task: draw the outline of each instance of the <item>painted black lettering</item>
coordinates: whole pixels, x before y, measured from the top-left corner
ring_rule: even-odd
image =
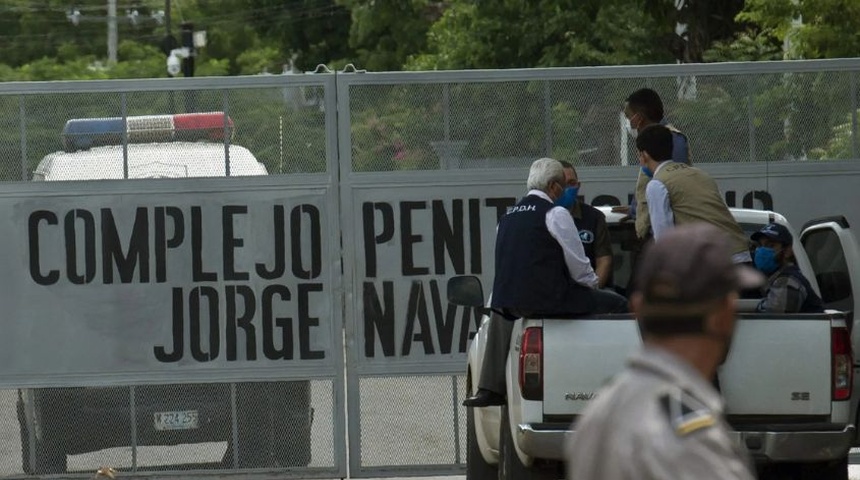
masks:
[[[446,274],[445,250],[450,258],[455,273],[459,275],[464,274],[465,268],[465,244],[463,220],[463,201],[455,198],[452,202],[452,212],[450,221],[446,213],[444,202],[440,200],[435,200],[431,202],[432,207],[433,249],[435,273],[441,275]]]
[[[235,236],[234,221],[234,216],[247,214],[248,208],[242,205],[229,205],[222,207],[222,237],[223,253],[222,257],[223,263],[224,281],[241,281],[249,279],[249,273],[235,270],[235,250],[244,246],[244,239]]]
[[[114,264],[119,272],[120,283],[126,284],[134,281],[134,271],[139,268],[139,282],[144,283],[149,283],[149,230],[148,211],[146,207],[138,207],[135,213],[135,218],[128,244],[128,253],[124,255],[122,245],[111,208],[101,208],[101,223],[103,270],[103,280],[105,284],[113,284]]]
[[[155,250],[154,254],[155,258],[155,276],[157,284],[166,282],[167,276],[167,249],[177,248],[183,243],[185,230],[184,225],[184,217],[181,209],[177,207],[156,207],[154,211],[155,233]],[[172,219],[172,235],[169,239],[167,235],[167,216]]]
[[[286,270],[285,221],[285,209],[283,205],[275,205],[273,209],[273,214],[274,236],[273,242],[274,248],[274,265],[269,270],[264,263],[256,263],[256,271],[258,276],[264,279],[269,280],[279,279],[284,276]]]
[[[428,204],[424,201],[404,201],[399,203],[400,211],[401,256],[401,265],[402,275],[407,276],[413,276],[429,274],[429,267],[416,267],[414,263],[414,258],[413,245],[422,241],[423,236],[419,234],[413,234],[412,223],[412,211],[418,209],[426,209]]]
[[[447,311],[443,313],[443,301],[438,284],[438,280],[429,281],[431,293],[431,300],[433,308],[440,353],[445,354],[451,353],[453,342],[453,333],[456,322],[457,310],[457,306],[446,301],[444,303],[447,307]]]
[[[482,242],[481,231],[480,208],[480,199],[469,199],[469,224],[470,232],[469,236],[470,242],[470,258],[471,274],[478,275],[482,273]]]
[[[312,303],[309,297],[312,292],[323,292],[323,285],[319,283],[313,283],[311,284],[298,284],[298,322],[300,354],[300,359],[321,359],[325,358],[325,352],[321,350],[311,350],[311,342],[310,335],[311,327],[319,327],[319,318],[310,316],[309,312],[311,303],[319,304],[325,301],[324,299]]]
[[[725,202],[728,207],[732,208],[736,207],[736,192],[731,190],[725,192]]]
[[[194,282],[218,281],[216,272],[208,272],[204,271],[203,261],[202,257],[203,253],[202,208],[194,205],[191,209],[191,229],[192,251],[192,277]]]
[[[319,276],[321,272],[321,226],[319,209],[315,205],[307,204],[303,204],[292,209],[290,223],[292,255],[292,270],[295,277],[302,279],[313,279]],[[303,269],[302,252],[302,213],[308,217],[310,222],[309,229],[309,234],[311,253],[311,262],[310,269]]]
[[[754,191],[746,194],[743,199],[743,208],[751,209],[756,208],[754,203],[755,199],[761,202],[761,210],[773,210],[773,200],[768,191]]]
[[[610,195],[599,195],[594,198],[591,204],[593,206],[617,206],[622,205],[620,201],[617,197]]]
[[[395,343],[394,320],[395,309],[394,304],[393,281],[382,281],[383,298],[381,303],[374,282],[364,282],[363,289],[364,353],[367,358],[375,358],[375,339],[377,333],[380,340],[382,352],[385,357],[395,356]]]
[[[96,228],[93,214],[87,210],[79,209],[73,209],[66,214],[64,223],[66,255],[66,271],[70,282],[74,284],[87,284],[93,281],[96,271]],[[78,273],[77,256],[77,223],[78,219],[83,223],[84,251],[84,274]]]
[[[282,301],[289,301],[291,298],[290,290],[285,286],[281,285],[270,285],[263,290],[262,300],[263,351],[265,357],[270,360],[285,359],[289,360],[293,358],[293,338],[292,317],[274,317],[273,308],[274,295],[278,295]],[[275,333],[274,329],[276,325],[281,330],[281,339],[282,345],[281,350],[277,348],[274,341]]]
[[[463,308],[461,327],[459,341],[459,352],[462,353],[466,352],[468,343],[475,335],[481,323],[483,315],[479,308]],[[474,325],[474,330],[470,329]],[[471,318],[474,321],[470,321]]]
[[[172,288],[172,308],[173,312],[172,325],[173,349],[171,353],[168,354],[164,346],[154,346],[154,354],[157,360],[164,363],[171,363],[176,362],[182,359],[184,351],[184,298],[182,288]]]
[[[408,300],[406,320],[406,326],[403,339],[402,350],[402,356],[409,356],[411,351],[412,342],[422,342],[425,354],[434,354],[435,350],[433,345],[430,327],[429,316],[427,305],[422,282],[415,279],[412,283]],[[420,324],[419,327],[420,332],[414,334],[416,320]]]
[[[58,216],[53,212],[45,210],[40,210],[31,213],[28,219],[29,268],[31,277],[37,284],[45,286],[57,283],[60,277],[60,270],[49,270],[47,274],[43,274],[41,268],[40,255],[39,224],[43,221],[49,225],[58,225]]]
[[[496,224],[500,220],[502,216],[506,214],[509,207],[511,207],[516,204],[516,198],[512,197],[505,197],[503,198],[487,198],[485,201],[485,205],[495,209],[496,217]]]
[[[362,216],[364,237],[366,277],[371,278],[375,278],[377,274],[377,258],[376,245],[390,241],[394,235],[394,214],[393,207],[388,203],[377,203],[365,202],[362,206]],[[379,211],[381,215],[382,225],[382,231],[378,234],[376,233],[375,222],[376,216],[374,211]]]
[[[220,346],[219,319],[219,301],[217,289],[210,286],[199,286],[192,289],[189,295],[189,314],[190,348],[193,359],[199,362],[206,362],[214,360],[218,357]],[[208,333],[209,337],[208,351],[203,351],[202,336],[202,304],[205,299],[207,303],[206,307],[209,323]]]
[[[226,289],[226,317],[227,322],[225,339],[226,361],[237,361],[237,335],[239,328],[244,332],[246,360],[256,360],[256,338],[255,327],[252,322],[256,312],[256,305],[254,291],[246,285],[228,285]],[[237,315],[237,300],[241,296],[243,309],[241,315]]]

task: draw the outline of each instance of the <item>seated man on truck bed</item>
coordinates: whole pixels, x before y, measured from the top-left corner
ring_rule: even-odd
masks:
[[[758,245],[755,251],[754,260],[755,266],[769,277],[763,291],[764,298],[758,304],[757,311],[772,313],[822,313],[824,309],[822,301],[795,263],[792,246],[794,238],[785,226],[775,223],[770,223],[757,232],[751,235],[751,240]]]
[[[627,311],[627,301],[623,296],[598,288],[598,278],[585,254],[578,230],[568,210],[553,203],[563,196],[565,188],[565,174],[561,163],[551,158],[541,158],[532,163],[527,183],[529,191],[500,221],[497,230],[495,253],[495,276],[491,305],[495,312],[500,312],[510,320],[523,316],[602,313],[621,313]],[[463,402],[466,407],[480,407],[504,404],[505,367],[502,359],[506,358],[511,336],[511,325],[497,314],[490,318],[488,330],[488,346],[477,393]]]

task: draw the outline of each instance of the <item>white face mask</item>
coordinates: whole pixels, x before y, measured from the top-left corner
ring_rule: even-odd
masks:
[[[634,139],[636,139],[638,134],[638,131],[634,128],[633,127],[629,119],[625,119],[625,126],[629,135]]]

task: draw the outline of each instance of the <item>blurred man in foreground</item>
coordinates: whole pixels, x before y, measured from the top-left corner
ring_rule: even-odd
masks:
[[[755,479],[747,453],[729,439],[730,428],[724,419],[722,399],[710,382],[727,356],[735,327],[737,290],[761,285],[764,277],[752,268],[733,264],[727,235],[711,224],[699,223],[673,228],[647,247],[636,275],[636,290],[631,299],[643,339],[643,349],[629,359],[626,369],[598,394],[574,426],[575,434],[567,447],[566,462],[569,480],[601,480],[693,478],[698,479]]]

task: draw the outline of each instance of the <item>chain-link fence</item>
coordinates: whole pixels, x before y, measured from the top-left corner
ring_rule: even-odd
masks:
[[[0,178],[7,181],[30,180],[37,171],[40,179],[93,179],[247,175],[238,163],[242,152],[230,147],[241,147],[251,153],[269,175],[327,172],[330,152],[327,145],[326,122],[334,119],[334,89],[321,76],[313,80],[306,78],[249,78],[216,82],[201,80],[168,84],[162,81],[81,82],[44,84],[18,83],[6,84],[0,93],[0,106],[7,113],[0,122]],[[226,169],[195,170],[193,160],[201,155],[202,143],[224,146],[212,149],[211,163],[229,165]],[[204,114],[211,112],[224,113],[207,121]],[[230,172],[230,155],[236,164]],[[152,166],[160,161],[162,168]]]
[[[345,337],[319,347],[320,338],[306,335],[304,348],[325,350],[326,361],[347,371],[312,370],[241,381],[247,370],[209,368],[199,383],[190,369],[173,381],[79,382],[73,375],[66,386],[53,377],[49,388],[7,381],[0,392],[1,475],[84,473],[104,464],[144,475],[234,471],[308,476],[402,474],[461,472],[465,462],[464,372],[467,344],[480,323],[480,314],[446,304],[443,282],[452,275],[467,273],[492,278],[493,227],[499,215],[519,195],[524,179],[517,176],[537,157],[550,156],[584,166],[605,192],[623,201],[634,183],[628,165],[637,163],[621,110],[625,97],[640,87],[652,87],[663,97],[667,119],[689,136],[694,163],[732,169],[737,162],[758,166],[812,161],[857,160],[857,78],[860,60],[815,62],[456,72],[348,73],[237,78],[0,84],[0,171],[1,189],[11,197],[23,191],[29,202],[9,208],[22,220],[32,211],[57,211],[59,217],[37,216],[33,227],[54,243],[35,265],[47,284],[50,266],[61,268],[65,252],[86,257],[88,250],[67,249],[70,237],[54,225],[75,224],[78,207],[99,213],[106,199],[116,199],[116,218],[143,210],[153,215],[152,234],[177,256],[182,237],[164,224],[188,225],[188,256],[217,240],[219,248],[265,252],[256,269],[293,273],[292,299],[319,291],[318,301],[344,310],[302,317],[345,328]],[[197,184],[141,182],[86,197],[85,187],[12,184],[40,180],[242,177],[258,177]],[[739,201],[768,186],[768,173],[740,181],[726,195]],[[111,285],[127,301],[154,285]],[[238,298],[269,285],[257,281],[245,289],[211,282]],[[10,245],[27,254],[27,236],[13,225]],[[10,297],[7,307],[13,319],[33,309]],[[97,310],[67,312],[67,322],[80,321]],[[231,328],[245,320],[234,303]],[[790,192],[801,169],[778,188]],[[856,173],[833,168],[833,175],[848,179]],[[114,230],[129,233],[133,218],[124,223]],[[35,331],[22,327],[9,334],[25,336]],[[39,195],[58,198],[46,208]],[[38,293],[62,291],[50,284]],[[192,241],[194,228],[206,233]],[[203,211],[203,227],[193,223]],[[239,252],[230,261],[248,260]],[[282,282],[267,273],[266,282]]]
[[[860,63],[852,59],[844,61],[755,64],[722,64],[511,71],[413,73],[351,76],[343,80],[350,84],[348,109],[351,128],[351,168],[357,172],[375,171],[523,167],[542,155],[567,160],[579,166],[616,166],[636,163],[632,139],[625,133],[621,111],[627,95],[644,86],[656,90],[664,101],[665,118],[689,136],[695,162],[718,163],[799,160],[836,160],[857,158],[857,77]]]

